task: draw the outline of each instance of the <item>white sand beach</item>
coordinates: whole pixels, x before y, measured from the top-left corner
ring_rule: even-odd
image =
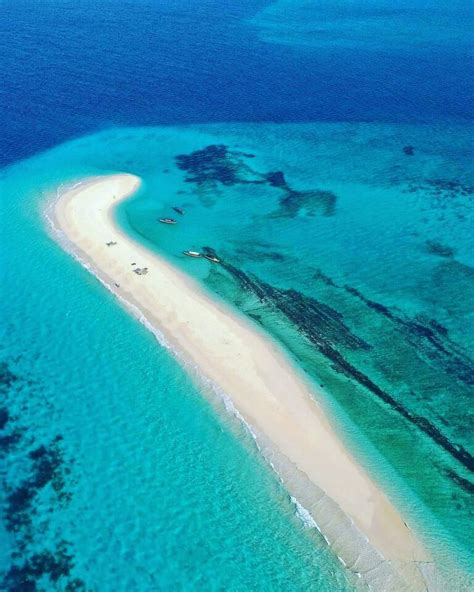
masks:
[[[199,285],[120,229],[114,218],[113,210],[118,203],[132,194],[140,186],[140,179],[132,175],[122,174],[89,179],[62,192],[54,203],[51,214],[53,225],[69,242],[60,240],[119,296],[137,309],[150,324],[158,328],[182,356],[199,367],[200,371],[227,394],[242,417],[254,430],[263,452],[280,474],[289,493],[305,507],[345,565],[365,579],[373,590],[395,591],[436,589],[425,580],[432,580],[434,567],[429,555],[392,503],[340,440],[318,403],[318,392],[298,374],[280,348],[229,307],[207,295]],[[132,263],[141,268],[149,268],[146,276],[134,273]]]

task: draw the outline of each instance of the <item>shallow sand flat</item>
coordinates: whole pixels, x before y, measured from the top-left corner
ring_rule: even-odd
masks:
[[[303,504],[344,563],[368,582],[373,590],[421,590],[434,589],[434,567],[427,552],[419,543],[396,509],[341,443],[317,403],[318,394],[297,372],[275,344],[221,303],[213,300],[191,279],[124,233],[114,220],[112,209],[140,186],[140,178],[124,174],[90,179],[64,191],[54,203],[50,214],[55,228],[69,241],[67,247],[119,296],[140,311],[148,322],[159,329],[182,356],[197,365],[202,372],[228,395],[241,415],[254,429],[263,452],[281,476],[288,491]],[[134,274],[132,263],[149,268],[147,276]],[[115,241],[117,245],[105,246],[108,241]]]

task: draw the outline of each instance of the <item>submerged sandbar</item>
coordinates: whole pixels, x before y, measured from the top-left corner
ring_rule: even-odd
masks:
[[[198,284],[125,233],[114,219],[114,207],[140,187],[140,179],[134,175],[122,174],[88,179],[62,192],[52,206],[50,215],[54,228],[62,235],[61,243],[93,271],[137,316],[142,315],[149,325],[158,329],[183,358],[195,364],[203,374],[228,395],[240,415],[252,427],[262,451],[279,473],[289,493],[302,503],[347,568],[364,578],[373,590],[395,591],[435,589],[426,580],[433,581],[434,572],[430,557],[394,506],[342,443],[318,404],[318,392],[296,372],[279,347],[223,304],[212,299]],[[149,271],[143,275],[134,273],[132,263]]]

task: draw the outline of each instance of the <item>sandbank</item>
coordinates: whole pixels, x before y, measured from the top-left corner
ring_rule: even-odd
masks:
[[[119,174],[89,179],[59,192],[57,199],[50,203],[48,214],[59,242],[108,286],[133,313],[161,332],[183,360],[188,360],[229,397],[239,414],[252,429],[261,450],[281,477],[287,490],[304,508],[347,568],[365,580],[373,590],[394,591],[435,589],[431,583],[434,567],[431,558],[393,504],[341,441],[318,403],[318,392],[297,373],[283,351],[273,342],[224,304],[213,299],[195,282],[121,229],[114,217],[114,208],[140,187],[140,179],[134,175]],[[149,268],[146,275],[136,275],[133,264],[140,268]]]

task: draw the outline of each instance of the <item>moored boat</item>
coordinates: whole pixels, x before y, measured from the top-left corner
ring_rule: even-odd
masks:
[[[160,217],[159,222],[166,224],[172,224],[170,225],[176,224],[176,220],[175,219],[167,218],[161,218]]]
[[[207,246],[203,246],[202,249],[202,253],[203,257],[210,261],[214,263],[221,263],[221,261],[218,257],[216,252],[214,248]]]
[[[202,256],[203,255],[199,252],[188,250],[184,251],[183,250],[183,254],[187,256],[197,258],[201,258]]]
[[[204,254],[203,257],[212,262],[216,263],[220,263],[220,259],[213,255]]]

